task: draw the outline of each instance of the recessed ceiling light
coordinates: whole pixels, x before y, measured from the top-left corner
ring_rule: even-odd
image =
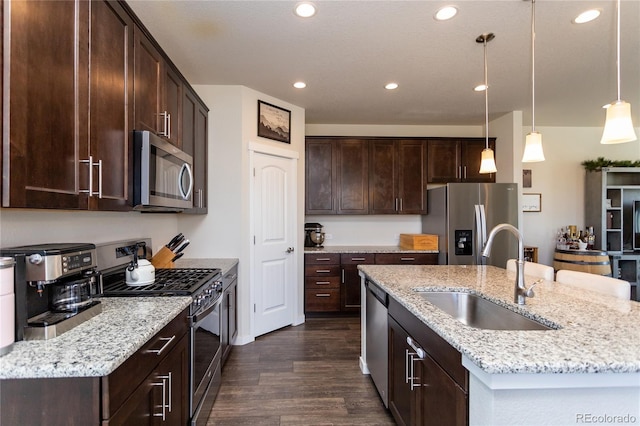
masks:
[[[293,85],[295,88],[302,89],[306,87],[306,83],[305,83],[301,81],[297,81],[299,82],[295,82]]]
[[[441,21],[447,20],[452,18],[456,15],[458,11],[456,7],[452,6],[445,6],[439,9],[438,9],[434,16],[434,19]]]
[[[301,17],[306,18],[314,16],[316,12],[316,8],[314,4],[312,3],[307,2],[303,2],[297,4],[294,10],[294,12],[297,16]]]
[[[580,24],[586,23],[594,20],[600,16],[601,12],[599,9],[592,9],[581,13],[572,21],[573,23]]]
[[[481,84],[477,86],[476,85],[473,90],[478,92],[485,91],[487,87],[485,84]]]
[[[398,88],[398,84],[394,82],[390,82],[385,85],[385,89],[389,90],[393,90]]]

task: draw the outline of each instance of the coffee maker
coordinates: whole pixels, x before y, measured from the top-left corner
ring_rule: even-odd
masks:
[[[321,248],[323,247],[322,243],[324,242],[325,236],[322,225],[318,223],[305,223],[305,247],[310,247]]]
[[[57,243],[6,248],[0,249],[0,255],[15,258],[15,314],[16,340],[45,340],[58,336],[101,312],[103,307],[93,296],[100,293],[100,285],[99,274],[96,270],[96,253],[94,244],[68,243]]]

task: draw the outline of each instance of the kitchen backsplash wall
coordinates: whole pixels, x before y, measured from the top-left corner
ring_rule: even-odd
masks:
[[[148,237],[152,238],[154,253],[172,238],[177,232],[177,220],[175,214],[142,214],[138,212],[121,213],[117,212],[82,212],[49,210],[0,209],[0,247],[42,243],[59,242],[98,243],[141,237]]]
[[[324,244],[325,246],[346,245],[398,245],[399,233],[421,233],[421,215],[317,215],[307,215],[304,222],[316,222],[323,225],[326,238]]]

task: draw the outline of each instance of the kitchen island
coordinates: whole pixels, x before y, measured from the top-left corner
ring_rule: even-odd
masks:
[[[527,304],[519,306],[513,303],[515,273],[491,266],[390,266],[360,265],[361,275],[374,282],[419,320],[430,328],[461,354],[461,362],[469,374],[469,425],[555,424],[559,425],[588,423],[588,419],[622,416],[632,424],[640,422],[640,303],[616,299],[585,291],[579,291],[555,282],[545,281],[536,286],[535,297],[527,299]],[[553,328],[545,331],[491,330],[473,328],[463,324],[419,296],[414,290],[457,291],[476,293],[500,305]],[[366,331],[363,324],[361,369],[366,373]],[[536,280],[532,277],[525,277],[527,287]]]

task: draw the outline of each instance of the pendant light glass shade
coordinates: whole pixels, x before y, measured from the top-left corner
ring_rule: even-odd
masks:
[[[637,139],[634,129],[631,116],[631,106],[629,103],[622,101],[616,101],[609,105],[609,106],[606,110],[606,119],[601,144],[613,144],[624,143],[634,141]]]
[[[488,97],[488,92],[489,88],[488,81],[487,50],[487,43],[495,38],[494,33],[487,33],[481,35],[476,38],[476,43],[483,43],[484,49],[484,70],[485,114],[485,147],[481,154],[481,162],[479,172],[479,174],[483,174],[496,173],[497,171],[493,150],[489,148],[489,120]]]
[[[525,137],[525,145],[522,162],[538,162],[545,161],[542,144],[542,135],[535,130],[535,0],[532,0],[531,34],[532,73],[531,71],[532,87],[532,131]]]
[[[621,100],[620,93],[620,22],[620,0],[617,0],[617,28],[616,32],[617,44],[617,101],[612,102],[607,109],[606,114],[606,118],[601,144],[614,144],[630,142],[637,139],[633,126],[631,115],[631,108],[630,104]]]
[[[479,173],[481,174],[496,173],[497,171],[496,165],[494,157],[494,151],[489,148],[484,148],[481,154],[481,163]]]
[[[526,135],[524,152],[522,162],[538,162],[545,161],[542,144],[542,135],[538,132],[532,132]]]

